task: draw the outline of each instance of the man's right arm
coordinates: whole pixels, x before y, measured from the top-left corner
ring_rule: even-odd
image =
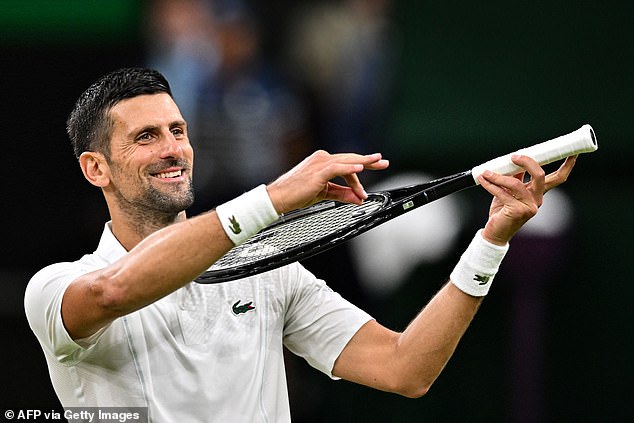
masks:
[[[115,319],[139,309],[163,297],[191,281],[234,246],[223,230],[215,212],[210,212],[175,224],[154,233],[143,240],[125,256],[111,265],[99,270],[81,276],[72,282],[65,291],[62,303],[62,318],[67,331],[74,340],[89,336]]]
[[[73,340],[90,336],[117,318],[146,306],[187,284],[204,271],[233,247],[218,218],[217,212],[213,211],[172,225],[153,233],[138,244],[124,257],[106,268],[83,275],[72,282],[64,293],[61,310],[63,322]],[[325,152],[317,152],[272,183],[266,189],[277,212],[284,213],[324,199],[361,203],[366,195],[356,175],[364,169],[384,170],[389,164],[378,155],[339,154],[331,155]],[[348,184],[347,188],[329,181],[338,176],[343,177]]]

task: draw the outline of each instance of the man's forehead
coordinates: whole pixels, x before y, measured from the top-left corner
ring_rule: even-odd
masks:
[[[111,112],[115,112],[124,111],[128,112],[135,111],[150,111],[155,108],[168,109],[178,109],[171,96],[166,93],[159,93],[155,94],[145,94],[125,99],[118,102],[111,108]]]
[[[158,94],[142,95],[123,100],[113,106],[110,110],[110,114],[115,124],[126,126],[153,125],[158,125],[180,120],[184,120],[177,106],[169,94],[163,93]]]

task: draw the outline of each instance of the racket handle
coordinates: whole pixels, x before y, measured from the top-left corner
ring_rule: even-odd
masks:
[[[476,184],[478,184],[478,177],[486,170],[490,170],[494,172],[506,175],[513,175],[522,172],[522,168],[514,164],[511,160],[511,154],[520,154],[529,156],[536,160],[540,165],[545,165],[566,158],[566,157],[583,153],[596,151],[598,147],[597,139],[591,126],[586,124],[577,130],[565,135],[525,148],[519,150],[515,153],[505,155],[488,161],[473,168],[471,172]]]

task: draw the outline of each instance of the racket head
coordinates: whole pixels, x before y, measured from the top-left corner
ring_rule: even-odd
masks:
[[[265,228],[246,242],[235,247],[213,264],[210,269],[194,280],[199,283],[216,283],[229,281],[275,269],[296,261],[302,260],[332,248],[393,218],[458,190],[474,185],[469,171],[437,179],[426,183],[408,186],[395,189],[369,193],[367,199],[360,205],[327,200],[318,203],[310,207],[292,212]]]
[[[216,283],[229,281],[281,267],[287,264],[307,258],[331,248],[379,224],[381,220],[376,217],[392,203],[391,195],[387,192],[371,193],[362,205],[358,205],[333,201],[323,201],[307,208],[289,213],[264,229],[244,243],[235,247],[213,264],[208,271],[199,276],[195,281],[199,283]]]

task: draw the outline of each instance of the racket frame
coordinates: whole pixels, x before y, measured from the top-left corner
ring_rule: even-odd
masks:
[[[395,189],[368,193],[368,200],[381,203],[378,209],[364,216],[353,223],[315,240],[286,249],[265,258],[239,265],[207,271],[194,280],[203,284],[225,282],[272,270],[294,262],[303,260],[328,250],[373,228],[398,216],[445,196],[476,185],[470,171],[466,171],[420,184],[407,186]],[[265,241],[268,233],[274,234],[276,230],[284,230],[283,226],[326,210],[349,205],[330,200],[326,200],[306,208],[294,211],[283,216],[275,222],[265,228],[244,244],[254,244]]]
[[[216,283],[229,281],[281,267],[293,262],[302,260],[332,248],[391,219],[450,194],[478,185],[478,176],[487,170],[507,175],[517,174],[523,170],[512,162],[510,153],[488,161],[469,170],[421,184],[390,190],[371,193],[366,201],[381,201],[380,208],[349,225],[336,230],[320,238],[275,253],[267,257],[237,265],[216,269],[211,268],[194,280],[199,283]],[[562,136],[516,151],[516,154],[523,154],[534,158],[541,166],[577,154],[596,151],[598,147],[596,136],[591,126],[586,124],[577,130]],[[227,257],[242,246],[255,244],[266,237],[267,233],[282,229],[282,225],[288,224],[299,219],[330,209],[349,205],[328,200],[288,214],[261,231],[245,243],[231,250],[223,257]],[[222,258],[215,263],[222,262]]]

